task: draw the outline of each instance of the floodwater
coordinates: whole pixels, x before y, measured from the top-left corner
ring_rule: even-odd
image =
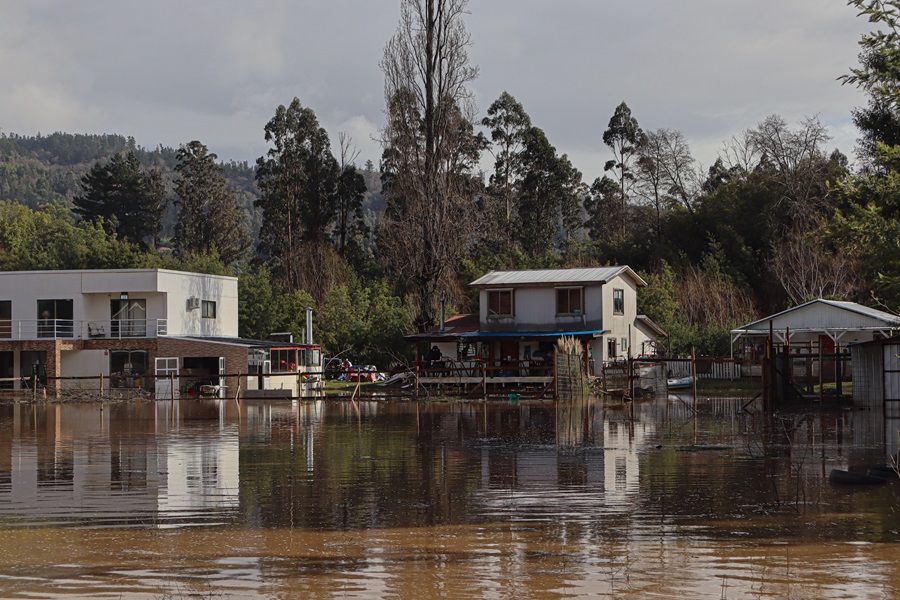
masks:
[[[899,424],[872,412],[843,409],[784,413],[770,419],[743,407],[747,399],[699,399],[694,414],[689,395],[623,404],[597,402],[456,402],[448,403],[315,401],[311,402],[208,400],[47,405],[0,405],[0,598],[499,598],[900,598],[900,481],[873,487],[837,487],[826,481],[831,468],[865,469],[893,452]]]

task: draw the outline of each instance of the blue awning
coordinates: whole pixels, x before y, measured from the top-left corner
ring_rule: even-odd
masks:
[[[489,332],[481,331],[458,334],[458,337],[483,339],[484,338],[557,338],[565,336],[570,337],[585,337],[590,336],[594,337],[609,332],[609,330],[599,329],[595,330],[563,331],[532,331],[524,332],[520,331],[504,332]]]

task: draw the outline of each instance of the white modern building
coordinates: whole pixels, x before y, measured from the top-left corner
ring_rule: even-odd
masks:
[[[116,269],[108,270],[38,271],[0,272],[0,389],[18,390],[36,376],[52,391],[81,386],[79,378],[105,377],[104,388],[152,388],[163,398],[182,393],[199,393],[202,383],[221,391],[238,386],[237,378],[223,375],[258,373],[243,389],[285,388],[285,381],[279,381],[279,366],[283,363],[289,395],[297,395],[298,373],[309,364],[321,368],[321,350],[294,344],[243,340],[238,337],[238,278],[160,269]],[[97,389],[97,380],[81,387]]]

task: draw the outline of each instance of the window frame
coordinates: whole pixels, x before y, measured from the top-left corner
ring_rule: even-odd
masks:
[[[624,288],[613,288],[612,304],[613,314],[616,315],[624,315],[625,310],[625,299]]]
[[[210,300],[201,300],[201,317],[205,319],[217,319],[217,310],[216,301]],[[211,307],[211,311],[209,310]]]
[[[0,300],[0,338],[9,339],[12,337],[12,300]]]
[[[584,286],[565,286],[555,288],[556,294],[556,316],[576,316],[585,314],[584,305]],[[577,295],[579,308],[572,310],[572,291],[577,291]],[[566,304],[568,305],[564,308],[570,309],[565,311],[561,310],[560,303],[561,294],[565,294]]]
[[[512,288],[505,288],[501,289],[491,289],[487,290],[487,314],[488,318],[496,318],[511,317],[515,316],[515,290]],[[499,312],[495,312],[491,309],[493,304],[492,297],[496,294],[498,298],[507,293],[509,297],[509,312],[505,313]],[[498,308],[502,308],[502,306],[498,306]]]

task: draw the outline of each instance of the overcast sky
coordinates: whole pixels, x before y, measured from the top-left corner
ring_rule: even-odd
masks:
[[[25,135],[56,132],[130,134],[142,147],[177,146],[197,138],[224,159],[252,161],[266,151],[263,129],[279,104],[287,104],[295,97],[315,112],[335,144],[340,130],[349,133],[361,152],[359,162],[380,160],[380,148],[374,140],[384,121],[383,77],[378,64],[399,17],[399,0],[133,1],[0,0],[0,131]],[[711,165],[724,142],[773,113],[795,125],[805,116],[816,116],[830,128],[832,144],[851,157],[857,135],[850,119],[851,110],[866,103],[862,93],[835,80],[857,63],[859,37],[872,27],[842,0],[577,0],[470,0],[467,27],[474,43],[468,54],[481,73],[472,87],[480,114],[505,90],[514,95],[560,153],[568,154],[590,184],[610,155],[601,138],[615,107],[624,99],[644,129],[670,128],[682,131],[702,165]]]

